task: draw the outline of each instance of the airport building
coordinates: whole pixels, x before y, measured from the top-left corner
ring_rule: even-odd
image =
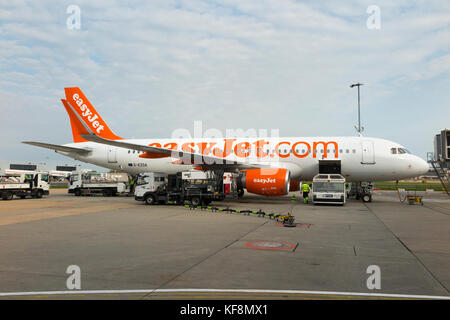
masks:
[[[83,163],[77,163],[73,162],[69,163],[45,162],[34,162],[20,161],[0,160],[0,174],[4,174],[9,173],[16,171],[30,171],[45,172],[49,172],[51,176],[65,178],[71,172],[75,170],[89,169],[98,171],[98,167],[89,164]]]

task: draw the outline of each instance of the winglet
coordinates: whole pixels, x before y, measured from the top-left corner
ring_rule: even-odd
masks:
[[[84,122],[91,131],[97,135],[103,138],[111,140],[118,140],[122,139],[122,138],[114,134],[110,128],[108,127],[106,123],[78,87],[73,87],[69,88],[65,88],[66,100],[67,105],[66,110],[67,107],[77,113],[78,117],[78,122],[81,126],[80,119]],[[83,128],[83,132],[87,132],[85,128]],[[71,114],[68,110],[70,118]]]

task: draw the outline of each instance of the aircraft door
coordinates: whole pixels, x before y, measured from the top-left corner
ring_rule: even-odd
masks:
[[[108,163],[117,163],[117,150],[118,149],[109,147],[107,152],[109,153],[107,155]]]
[[[361,163],[364,164],[375,164],[375,156],[374,143],[371,141],[363,140],[361,145],[362,153],[362,159]]]

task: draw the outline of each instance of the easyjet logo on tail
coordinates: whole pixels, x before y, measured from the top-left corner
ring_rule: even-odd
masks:
[[[104,125],[100,125],[99,118],[97,114],[93,114],[91,110],[83,102],[83,98],[82,100],[76,92],[72,97],[75,101],[75,102],[79,107],[82,113],[82,116],[87,119],[91,124],[92,122],[92,127],[95,129],[97,133],[100,133],[100,131],[104,130]]]
[[[76,113],[80,116],[87,126],[95,133],[104,138],[112,140],[123,139],[116,135],[112,132],[98,113],[82,92],[77,86],[72,88],[65,88],[66,98],[68,102],[72,107]]]

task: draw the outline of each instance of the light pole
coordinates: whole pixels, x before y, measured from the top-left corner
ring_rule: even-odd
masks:
[[[356,129],[359,135],[361,135],[361,134],[364,129],[365,128],[361,127],[360,114],[360,86],[364,85],[363,84],[358,82],[358,83],[350,85],[350,88],[352,88],[356,86],[358,87],[358,127],[355,126]]]

